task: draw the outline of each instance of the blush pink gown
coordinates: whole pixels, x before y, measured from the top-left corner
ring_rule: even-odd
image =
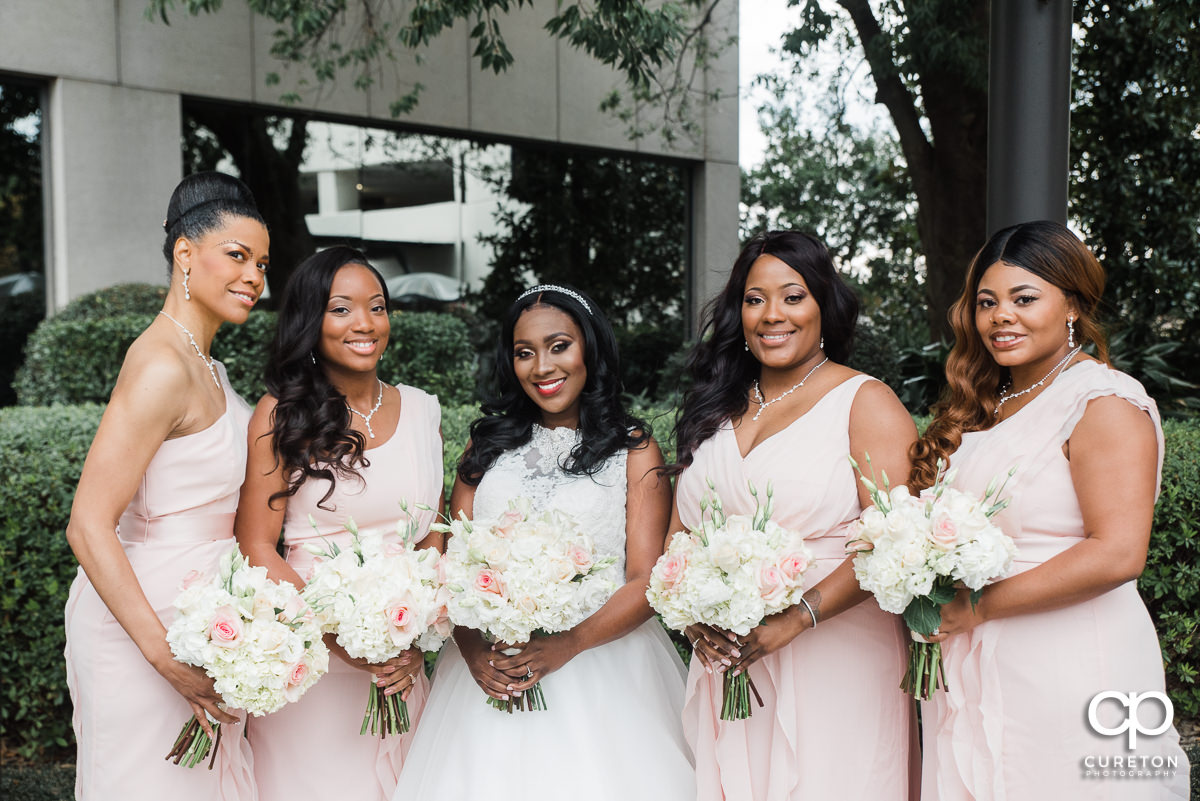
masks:
[[[78,745],[75,798],[87,801],[161,801],[248,801],[256,798],[249,747],[240,725],[225,726],[213,770],[181,767],[163,760],[192,712],[184,698],[150,666],[80,569],[71,587],[65,610],[67,680],[74,709],[73,726]],[[226,412],[206,430],[163,442],[149,464],[134,497],[120,519],[118,535],[144,594],[164,625],[169,626],[176,613],[172,605],[182,580],[192,571],[208,572],[233,544],[233,523],[246,462],[246,433],[250,410],[230,388],[223,366],[219,367],[226,399]]]
[[[422,670],[407,701],[411,729],[406,735],[383,737],[359,734],[373,677],[331,654],[329,671],[299,700],[270,715],[249,720],[248,733],[255,755],[254,771],[262,801],[294,801],[306,798],[342,798],[366,801],[390,799],[428,691],[428,683]],[[340,480],[323,510],[317,504],[328,488],[326,481],[309,479],[287,503],[283,534],[286,559],[304,578],[315,558],[300,546],[307,543],[326,549],[329,541],[345,547],[351,539],[344,525],[351,516],[360,530],[379,529],[395,532],[397,523],[405,518],[399,503],[405,500],[418,520],[417,538],[425,537],[435,514],[414,509],[419,502],[437,510],[443,487],[442,443],[439,432],[440,410],[437,398],[413,387],[400,385],[401,410],[396,432],[379,446],[367,439],[369,467],[359,469],[361,480]],[[309,524],[309,514],[317,521],[317,531]]]
[[[690,668],[683,719],[685,731],[695,756],[700,801],[783,801],[787,799],[837,799],[841,801],[904,801],[910,794],[910,760],[916,756],[912,700],[899,690],[907,651],[899,617],[881,611],[870,599],[804,633],[780,650],[752,665],[748,671],[766,705],[760,709],[752,700],[752,717],[743,721],[720,721],[722,682],[719,674],[709,675],[694,657]],[[817,560],[805,576],[805,586],[813,586],[846,559],[844,549],[850,525],[861,513],[856,477],[849,463],[849,414],[857,390],[871,378],[859,374],[830,390],[811,410],[756,447],[743,460],[730,422],[696,450],[693,463],[678,479],[676,500],[682,523],[690,528],[700,523],[700,506],[711,478],[728,514],[750,514],[756,506],[746,484],[752,482],[763,499],[769,481],[773,486],[775,510],[772,519],[784,527],[808,533],[807,542]]]
[[[1093,732],[1088,721],[1089,702],[1100,691],[1140,692],[1165,690],[1162,660],[1156,632],[1133,581],[1093,599],[1058,610],[988,621],[942,644],[948,689],[923,705],[924,738],[923,799],[941,801],[1056,801],[1092,799],[1187,799],[1188,765],[1173,727],[1156,737],[1139,736],[1135,751],[1126,751],[1127,737],[1102,737]],[[1069,368],[1023,409],[989,430],[966,433],[950,464],[959,471],[953,486],[981,494],[992,478],[1018,467],[1005,493],[1012,503],[993,520],[1014,539],[1019,550],[1013,573],[1029,570],[1082,541],[1086,532],[1063,446],[1093,398],[1116,395],[1147,413],[1156,424],[1161,468],[1162,438],[1156,406],[1136,380],[1090,360]],[[1088,758],[1145,757],[1175,758],[1175,776],[1125,777],[1087,776]],[[1125,717],[1111,700],[1099,708],[1101,727],[1118,727]],[[1139,711],[1147,729],[1163,720],[1160,705],[1148,702]]]

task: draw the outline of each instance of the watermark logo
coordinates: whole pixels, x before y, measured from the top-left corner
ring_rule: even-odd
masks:
[[[1099,693],[1092,698],[1088,706],[1087,717],[1091,728],[1098,734],[1105,736],[1118,736],[1128,731],[1128,750],[1135,750],[1138,735],[1154,736],[1164,733],[1173,723],[1173,705],[1166,693],[1155,691],[1124,693],[1108,689]],[[1098,712],[1101,705],[1107,701],[1111,701],[1125,708],[1125,718],[1115,727],[1106,726],[1100,721]],[[1162,722],[1153,728],[1148,728],[1143,724],[1140,712],[1142,705],[1147,701],[1156,702],[1161,705],[1163,712]]]

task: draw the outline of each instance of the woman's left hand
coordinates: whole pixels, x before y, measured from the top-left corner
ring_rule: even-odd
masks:
[[[929,642],[938,643],[945,641],[948,637],[968,631],[985,620],[981,606],[982,599],[973,607],[969,599],[970,589],[962,588],[957,590],[955,599],[941,608],[941,622],[937,629],[938,633],[924,638]]]
[[[493,666],[511,676],[520,678],[513,685],[513,692],[523,692],[530,688],[547,675],[559,669],[578,653],[568,631],[549,635],[534,635],[528,643],[511,646],[500,643],[493,646],[496,655],[492,658]],[[516,654],[506,655],[503,651],[516,650]]]
[[[736,638],[740,644],[737,649],[738,655],[728,669],[734,676],[744,672],[750,665],[767,655],[779,650],[797,637],[804,629],[801,615],[796,614],[796,606],[780,613],[766,617],[762,624],[754,628],[746,635]]]
[[[379,665],[368,665],[366,669],[373,673],[375,685],[383,689],[385,695],[401,694],[401,700],[407,700],[418,678],[418,671],[424,670],[424,654],[418,649],[412,648]]]

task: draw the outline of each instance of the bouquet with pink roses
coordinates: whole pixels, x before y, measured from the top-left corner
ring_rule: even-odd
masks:
[[[287,703],[296,701],[328,670],[328,653],[313,611],[291,583],[270,581],[265,567],[250,566],[235,543],[219,562],[216,575],[208,582],[196,573],[190,574],[174,604],[178,614],[168,629],[167,639],[176,660],[203,668],[226,704],[258,716],[274,712]],[[214,743],[193,716],[184,726],[167,758],[194,768],[212,751],[215,762]],[[218,744],[221,734],[220,724],[212,721]]]
[[[941,621],[941,607],[954,599],[958,583],[970,589],[970,600],[974,605],[987,582],[1007,574],[1017,551],[1012,540],[989,520],[1009,504],[1000,498],[1007,480],[999,484],[993,479],[981,499],[949,487],[955,471],[947,471],[940,460],[934,485],[913,498],[905,485],[889,489],[886,473],[882,477],[882,488],[862,474],[855,459],[850,460],[871,495],[874,504],[863,511],[846,549],[854,555],[854,570],[861,587],[873,594],[882,610],[902,615],[912,635],[909,664],[900,688],[924,701],[945,684],[940,645],[924,639],[936,633]]]
[[[323,631],[335,633],[338,644],[351,656],[377,665],[415,646],[424,651],[438,651],[451,630],[446,610],[447,591],[440,579],[440,556],[434,548],[417,549],[414,542],[416,522],[411,514],[397,526],[400,537],[388,537],[380,530],[359,530],[351,518],[345,525],[353,540],[347,549],[330,542],[327,551],[308,545],[306,549],[318,556],[302,595],[317,612]],[[398,694],[388,695],[372,682],[360,734],[403,734],[409,730],[410,722],[406,703]],[[401,509],[408,515],[407,505],[401,502]]]
[[[681,630],[698,623],[744,635],[770,616],[801,602],[804,574],[812,563],[812,555],[800,534],[782,527],[770,520],[773,490],[768,484],[766,505],[759,505],[756,488],[749,486],[757,504],[753,515],[726,515],[715,490],[704,501],[701,509],[702,523],[697,529],[673,533],[667,548],[653,568],[646,597],[669,628]],[[750,693],[754,686],[746,671],[735,676],[726,671],[723,682],[722,720],[740,720],[751,716]]]

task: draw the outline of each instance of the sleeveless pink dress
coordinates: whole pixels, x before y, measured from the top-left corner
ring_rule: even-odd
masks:
[[[74,708],[73,725],[78,746],[75,798],[90,801],[161,801],[244,801],[256,798],[249,747],[240,724],[224,727],[214,769],[180,767],[164,760],[185,722],[193,715],[190,706],[144,658],[80,569],[71,587],[65,609],[67,682]],[[163,442],[150,462],[131,503],[120,519],[118,535],[144,593],[165,627],[175,618],[173,603],[183,579],[191,571],[210,572],[221,555],[233,546],[233,523],[246,463],[246,431],[251,410],[230,388],[223,366],[219,366],[227,411],[206,430]]]
[[[766,705],[760,709],[752,700],[752,717],[743,721],[720,721],[722,682],[720,674],[709,675],[695,658],[691,661],[683,719],[685,732],[696,756],[698,798],[704,801],[783,801],[787,799],[837,799],[841,801],[902,801],[909,798],[910,755],[916,756],[913,704],[898,688],[905,668],[906,642],[899,617],[884,612],[870,599],[804,633],[780,650],[753,664],[748,671]],[[830,390],[811,410],[742,457],[730,422],[696,450],[693,464],[678,478],[676,501],[682,523],[690,528],[700,523],[700,504],[711,478],[728,514],[750,514],[756,506],[746,484],[752,481],[762,498],[769,481],[774,486],[774,521],[787,528],[808,532],[807,543],[817,558],[804,579],[807,587],[819,582],[846,558],[844,548],[850,524],[861,515],[856,479],[849,462],[849,414],[857,390],[871,378],[859,374]]]
[[[255,753],[254,771],[262,801],[294,801],[306,798],[342,798],[366,801],[390,799],[429,688],[422,670],[407,701],[411,730],[406,735],[383,738],[359,733],[373,677],[331,654],[329,671],[299,700],[270,715],[249,720],[248,734]],[[383,529],[394,532],[399,521],[406,519],[399,506],[403,499],[418,519],[417,537],[424,538],[435,513],[417,511],[413,506],[419,502],[437,510],[443,487],[442,443],[439,432],[440,410],[437,398],[413,387],[400,385],[401,411],[396,431],[387,441],[373,448],[367,439],[369,466],[359,470],[361,481],[341,480],[322,509],[317,504],[329,487],[325,481],[306,481],[287,504],[283,534],[286,559],[304,578],[315,558],[301,547],[306,542],[325,549],[330,541],[344,547],[351,539],[344,525],[351,516],[360,530]],[[308,522],[310,513],[317,522],[317,530]]]
[[[1088,706],[1095,695],[1108,689],[1126,693],[1165,690],[1161,653],[1153,624],[1132,580],[1094,599],[1057,610],[988,621],[942,644],[948,689],[922,705],[924,729],[923,798],[944,801],[1054,801],[1096,799],[1187,799],[1189,766],[1173,726],[1158,736],[1138,736],[1135,751],[1127,751],[1127,736],[1099,736],[1088,721]],[[1158,434],[1160,470],[1163,442],[1156,406],[1135,379],[1090,360],[1068,368],[1024,409],[988,430],[966,433],[950,464],[959,471],[954,486],[981,494],[992,478],[1018,467],[1005,493],[1012,503],[993,520],[1016,541],[1018,552],[1013,573],[1030,570],[1081,541],[1086,531],[1063,447],[1092,399],[1115,394],[1150,415]],[[1175,760],[1175,775],[1119,777],[1099,775],[1114,757]],[[1108,700],[1096,709],[1100,728],[1116,728],[1126,721],[1127,710]],[[1137,714],[1147,729],[1162,721],[1162,706],[1146,701]]]

